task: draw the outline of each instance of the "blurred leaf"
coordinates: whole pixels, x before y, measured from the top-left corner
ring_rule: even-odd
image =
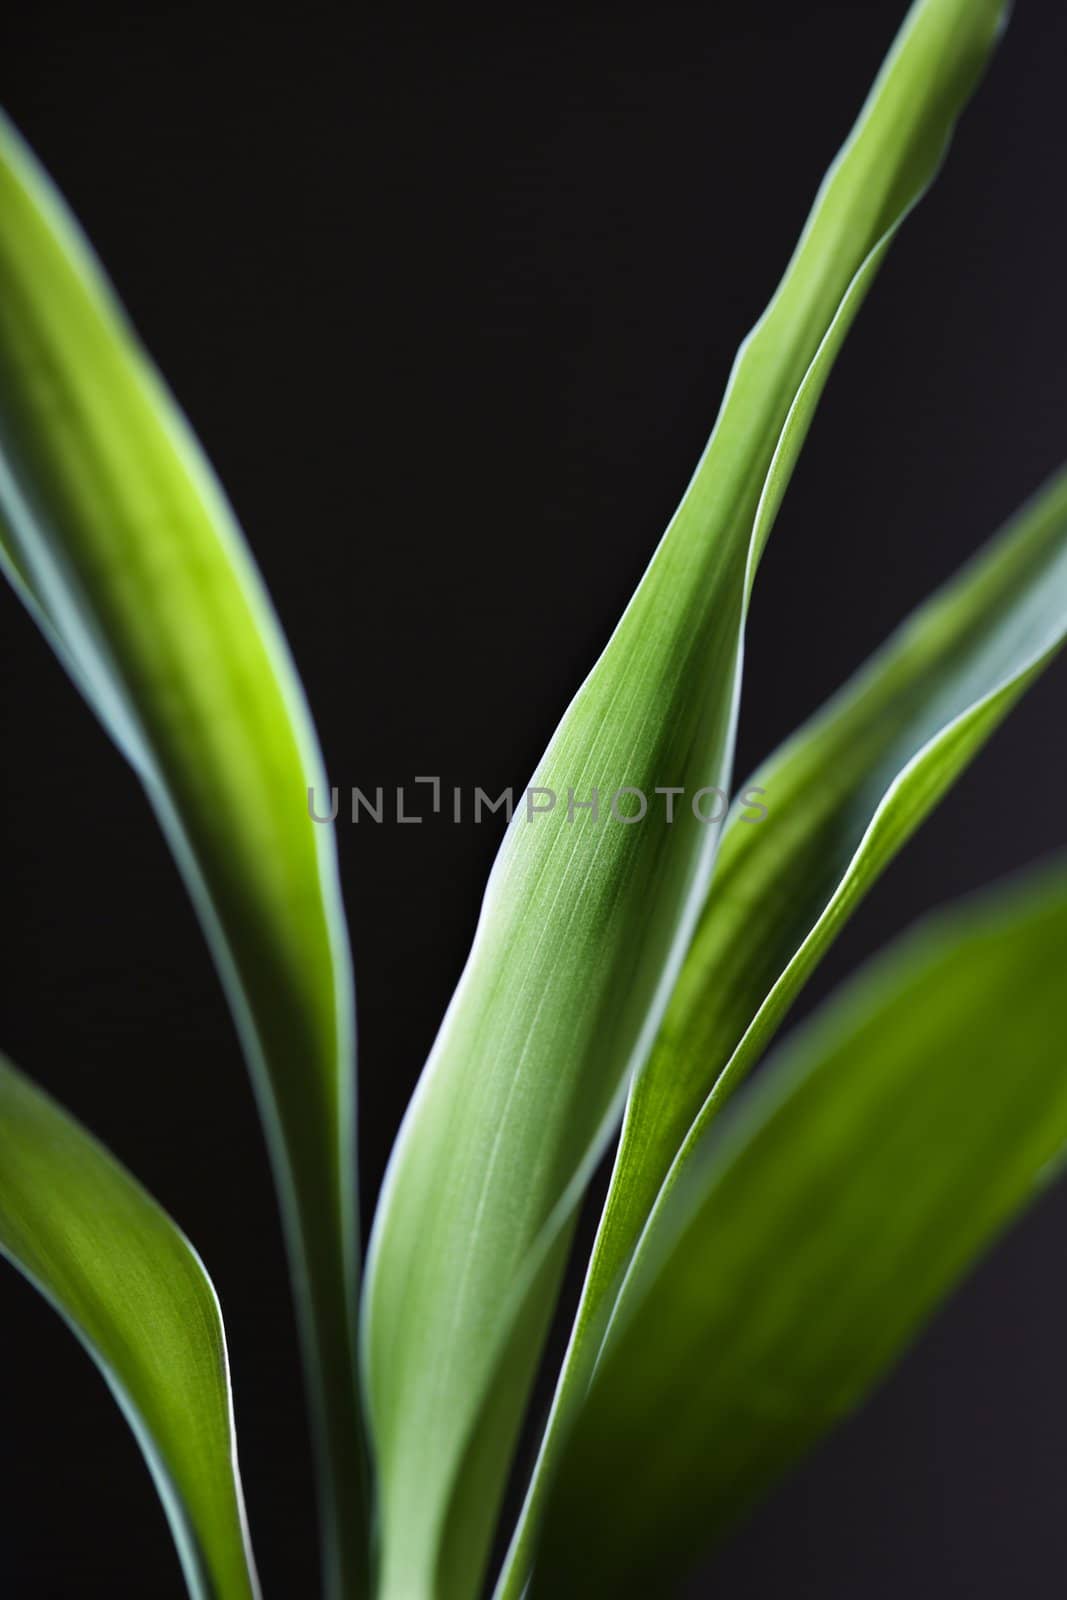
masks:
[[[0,1123],[4,1153],[0,1171],[0,1249],[68,1322],[105,1376],[146,1457],[174,1535],[190,1594],[197,1600],[253,1600],[259,1593],[247,1530],[238,1469],[225,1335],[216,1295],[198,1255],[172,1221],[115,1159],[57,1104],[0,1057]]]
[[[691,803],[703,789],[702,815],[712,815],[711,790],[729,786],[745,614],[755,568],[833,359],[905,212],[931,179],[999,29],[1001,5],[988,0],[925,0],[914,8],[841,156],[832,168],[778,294],[740,351],[715,430],[692,482],[615,634],[560,725],[494,865],[472,953],[397,1142],[382,1193],[371,1247],[364,1325],[365,1374],[382,1497],[383,1593],[387,1600],[462,1599],[476,1592],[501,1488],[555,1295],[575,1206],[619,1114],[628,1078],[647,1056],[706,891],[719,829],[695,818]],[[651,806],[643,824],[612,816],[611,801],[622,788],[643,791]],[[667,784],[686,789],[673,825],[665,821]],[[633,793],[616,798],[616,813],[632,816],[640,803]],[[574,809],[595,792],[599,811]]]
[[[1067,629],[1067,476],[1064,472],[1020,512],[997,540],[895,634],[854,679],[753,776],[729,819],[702,917],[648,1064],[633,1082],[607,1201],[591,1258],[578,1316],[524,1517],[533,1520],[567,1409],[579,1399],[591,1374],[614,1294],[659,1191],[693,1124],[695,1141],[757,1060],[796,995],[861,898],[1061,646]]]
[[[861,1399],[978,1256],[1050,1176],[1067,1143],[1066,990],[1067,874],[1059,869],[1045,888],[1003,896],[931,922],[880,960],[770,1062],[749,1094],[701,1138],[682,1180],[658,1206],[642,1239],[588,1396],[575,1421],[549,1499],[530,1597],[663,1594],[783,1470]]]
[[[223,977],[254,1077],[287,1225],[324,1477],[328,1574],[333,1593],[352,1595],[363,1585],[362,1446],[355,1407],[352,1322],[356,1289],[352,1004],[348,949],[338,892],[332,830],[310,821],[307,789],[324,793],[320,758],[297,679],[272,611],[230,510],[185,423],[138,344],[76,225],[51,185],[9,125],[0,122],[0,539],[9,572],[78,684],[138,771],[188,883]]]

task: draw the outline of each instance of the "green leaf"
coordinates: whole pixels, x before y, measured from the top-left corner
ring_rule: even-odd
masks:
[[[143,352],[64,204],[9,125],[0,122],[0,541],[8,569],[78,684],[138,771],[188,884],[223,977],[254,1078],[286,1220],[321,1458],[330,1589],[350,1596],[363,1588],[362,1444],[356,1411],[353,1330],[356,1283],[352,1002],[348,948],[339,898],[332,830],[310,820],[307,790],[323,791],[321,762],[300,687],[270,606],[232,515],[181,415]]]
[[[706,892],[718,831],[692,814],[696,793],[729,786],[744,620],[755,569],[830,365],[904,214],[926,187],[999,30],[1001,5],[988,0],[925,0],[913,9],[853,132],[817,197],[815,209],[775,299],[740,351],[718,421],[693,480],[616,632],[561,723],[531,784],[531,806],[557,801],[546,813],[519,807],[494,868],[471,955],[393,1152],[372,1236],[363,1328],[366,1385],[381,1488],[382,1594],[392,1600],[475,1593],[516,1432],[553,1304],[576,1202],[620,1112],[627,1079],[647,1056]],[[608,803],[623,786],[644,791],[650,812],[642,823],[616,821]],[[663,785],[686,789],[674,824],[666,824]],[[598,791],[599,814],[570,808]],[[623,814],[637,805],[632,795],[616,802]]]
[[[898,631],[851,682],[756,773],[743,790],[766,814],[741,800],[730,817],[701,919],[648,1064],[632,1085],[612,1179],[566,1360],[512,1560],[519,1570],[566,1412],[580,1398],[592,1370],[611,1305],[628,1261],[680,1148],[696,1141],[759,1057],[803,983],[873,883],[1060,647],[1067,632],[1067,473],[1063,473],[1017,515],[996,541]]]
[[[901,629],[852,682],[755,774],[745,792],[761,789],[768,812],[764,825],[745,824],[751,809],[741,805],[724,837],[716,876],[648,1068],[633,1088],[620,1164],[634,1188],[619,1195],[613,1220],[634,1245],[679,1146],[699,1112],[695,1134],[712,1119],[761,1054],[798,991],[870,887],[1062,646],[1067,632],[1067,476],[1064,472],[1025,508],[995,543]]]
[[[1067,874],[1060,867],[1042,889],[1002,894],[930,922],[882,958],[769,1063],[752,1088],[702,1139],[681,1183],[657,1207],[636,1256],[588,1396],[574,1423],[549,1500],[530,1598],[662,1593],[799,1455],[858,1403],[979,1255],[1050,1176],[1067,1143],[1067,1084],[1063,1046],[1067,1015],[1062,956],[1067,945]]]
[[[62,1108],[0,1057],[0,1116],[4,1153],[0,1174],[0,1249],[66,1320],[100,1368],[131,1426],[156,1482],[193,1600],[253,1600],[260,1593],[248,1537],[237,1460],[227,1350],[218,1299],[199,1257],[179,1229],[129,1173]]]

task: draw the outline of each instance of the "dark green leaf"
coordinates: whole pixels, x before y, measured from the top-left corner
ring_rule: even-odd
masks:
[[[658,1206],[642,1239],[588,1396],[572,1429],[549,1499],[530,1599],[661,1593],[807,1448],[860,1401],[945,1295],[1054,1171],[1067,1143],[1067,985],[1067,874],[1060,868],[1044,888],[1003,896],[931,922],[885,957],[776,1056],[750,1091],[700,1140],[680,1181]]]

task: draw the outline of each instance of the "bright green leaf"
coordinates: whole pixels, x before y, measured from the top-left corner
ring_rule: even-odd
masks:
[[[259,1592],[247,1530],[237,1462],[227,1351],[218,1301],[202,1262],[182,1233],[130,1174],[56,1103],[0,1057],[0,1248],[66,1320],[102,1371],[144,1452],[169,1520],[192,1600],[256,1600]]]
[[[659,1205],[642,1239],[589,1393],[575,1420],[549,1500],[529,1600],[673,1593],[673,1581],[809,1446],[857,1405],[965,1271],[1050,1176],[1067,1146],[1067,989],[1062,978],[1067,938],[1067,874],[1059,869],[1047,886],[935,919],[880,960],[771,1061],[755,1085],[702,1139],[681,1181]]]
[[[758,1058],[799,989],[868,889],[1062,646],[1067,629],[1067,473],[1031,502],[997,541],[901,629],[852,682],[752,777],[768,808],[765,824],[744,823],[742,804],[727,831],[704,912],[646,1071],[635,1085],[627,1119],[627,1172],[636,1184],[615,1213],[633,1248],[673,1158],[698,1113],[697,1137]]]
[[[755,569],[832,361],[903,216],[928,184],[998,32],[1002,7],[993,0],[924,0],[914,7],[843,152],[830,172],[785,277],[767,312],[742,347],[709,446],[644,579],[604,653],[558,729],[530,787],[558,797],[548,812],[518,811],[493,871],[471,956],[399,1137],[383,1190],[372,1242],[364,1320],[365,1374],[381,1491],[382,1593],[389,1600],[464,1599],[475,1592],[516,1431],[553,1303],[575,1205],[617,1119],[628,1078],[647,1056],[706,891],[718,832],[692,814],[697,792],[729,785],[744,620]],[[627,824],[611,816],[611,799],[623,786],[642,791],[651,805],[645,821]],[[662,785],[685,788],[675,823],[667,825]],[[600,814],[567,806],[595,792]],[[623,796],[616,809],[630,813],[639,802]]]
[[[349,1597],[363,1587],[362,1445],[356,1411],[352,1328],[356,1287],[352,1001],[348,950],[337,886],[333,833],[309,818],[308,787],[324,792],[320,758],[302,695],[277,624],[235,521],[186,424],[140,347],[66,207],[9,125],[0,122],[0,538],[7,568],[75,679],[138,771],[184,873],[223,975],[255,1082],[283,1203],[303,1330],[324,1478],[328,1578],[333,1592]]]
[[[575,1329],[519,1538],[525,1546],[566,1411],[580,1396],[592,1370],[613,1296],[679,1148],[697,1139],[759,1057],[799,989],[871,885],[1060,647],[1067,632],[1067,472],[1057,477],[951,585],[921,608],[846,687],[759,770],[742,790],[767,809],[763,821],[755,807],[740,802],[728,822],[704,911],[649,1061],[632,1086],[608,1197],[593,1251]]]

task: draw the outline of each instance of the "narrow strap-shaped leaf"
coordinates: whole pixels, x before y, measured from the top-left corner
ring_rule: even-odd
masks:
[[[744,617],[755,567],[831,363],[902,217],[930,180],[998,31],[1002,7],[991,0],[924,0],[914,8],[844,150],[825,182],[793,259],[772,304],[740,351],[718,421],[696,474],[615,634],[558,728],[494,866],[471,955],[393,1152],[372,1236],[364,1324],[366,1386],[382,1496],[383,1595],[392,1600],[475,1593],[498,1497],[554,1295],[575,1202],[619,1115],[628,1076],[647,1056],[706,891],[718,829],[694,817],[714,814],[710,791],[729,785]],[[667,785],[685,790],[672,825],[665,821]]]
[[[1046,887],[940,917],[881,959],[778,1055],[745,1098],[705,1135],[682,1183],[658,1206],[639,1248],[589,1393],[578,1412],[549,1499],[529,1597],[669,1595],[677,1578],[796,1458],[862,1399],[945,1295],[1055,1170],[1067,1146],[1067,984],[1067,874],[1060,868]]]
[[[199,1257],[174,1223],[129,1173],[60,1106],[0,1057],[0,1249],[62,1315],[100,1368],[134,1431],[159,1491],[193,1600],[256,1600],[259,1591],[247,1530],[238,1468],[226,1344],[218,1299]],[[47,1392],[47,1376],[31,1373],[18,1378]]]
[[[1061,474],[1028,504],[991,547],[901,629],[850,684],[755,774],[746,792],[761,790],[767,825],[746,823],[743,803],[723,841],[717,874],[647,1071],[634,1086],[628,1144],[635,1191],[624,1201],[632,1248],[690,1122],[696,1138],[757,1060],[802,985],[870,887],[1060,649],[1067,634],[1067,474]]]
[[[757,1059],[803,983],[872,884],[1061,646],[1067,631],[1067,476],[1064,472],[1023,508],[996,541],[898,631],[853,680],[753,775],[727,825],[704,910],[650,1059],[631,1089],[612,1178],[566,1360],[517,1542],[526,1544],[567,1409],[584,1391],[622,1274],[679,1150],[711,1121]]]
[[[74,678],[141,776],[192,893],[229,994],[255,1082],[285,1214],[322,1462],[329,1584],[335,1595],[360,1593],[363,1583],[362,1447],[356,1412],[352,1331],[356,1268],[351,980],[331,830],[310,820],[307,790],[322,786],[321,762],[303,698],[275,618],[231,513],[181,415],[144,355],[66,208],[10,126],[0,121],[0,538],[9,572]]]

